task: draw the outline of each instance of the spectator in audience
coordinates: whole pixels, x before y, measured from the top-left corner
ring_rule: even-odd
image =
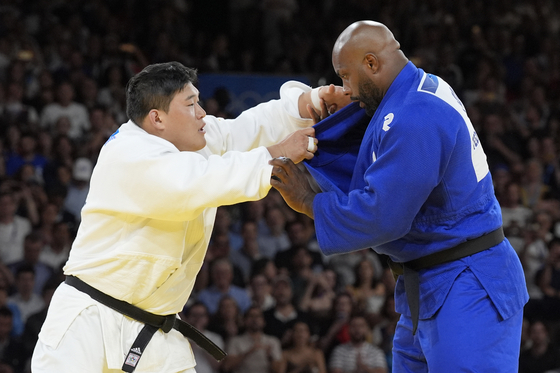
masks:
[[[329,361],[329,369],[330,373],[360,372],[383,373],[387,373],[387,363],[383,351],[366,341],[367,335],[369,332],[369,325],[364,317],[358,315],[352,317],[349,322],[348,334],[350,338],[349,342],[336,346],[333,351]]]
[[[23,258],[23,253],[24,239],[31,231],[31,224],[28,219],[16,215],[16,211],[17,207],[14,192],[10,191],[2,191],[0,194],[0,261],[5,264],[10,264]]]
[[[552,224],[552,220],[550,214],[544,210],[535,213],[529,227],[525,231],[525,246],[519,255],[522,262],[528,290],[530,297],[534,299],[538,299],[542,298],[542,293],[536,282],[536,272],[543,266],[548,255],[547,243],[554,237],[551,232]]]
[[[220,299],[217,310],[211,317],[208,328],[212,331],[220,335],[226,344],[233,337],[239,334],[243,325],[242,314],[235,300],[230,295],[226,295]]]
[[[290,337],[289,332],[294,324],[298,321],[310,322],[307,315],[296,308],[293,303],[293,293],[292,282],[288,276],[281,274],[274,279],[272,286],[272,295],[275,301],[275,305],[263,313],[265,322],[264,333],[277,337],[284,346],[288,341]]]
[[[32,265],[23,265],[18,270],[15,276],[15,286],[16,290],[14,294],[9,297],[8,301],[15,303],[18,307],[21,313],[22,322],[25,323],[30,315],[40,311],[45,306],[44,301],[40,295],[33,292],[35,281],[35,273]]]
[[[231,213],[228,207],[224,206],[220,206],[217,210],[213,234],[224,234],[228,236],[231,251],[236,251],[242,246],[243,242],[242,234],[233,231],[232,223],[232,218]]]
[[[74,101],[75,89],[71,82],[67,81],[61,81],[56,88],[56,102],[48,104],[44,107],[40,115],[40,123],[43,128],[48,128],[53,130],[58,119],[62,117],[67,117],[70,123],[70,127],[67,135],[73,140],[77,140],[87,132],[90,127],[88,111],[84,105]]]
[[[39,218],[39,223],[34,230],[40,233],[42,238],[45,245],[46,246],[50,245],[52,238],[52,233],[53,227],[57,219],[58,210],[57,206],[51,203],[47,202],[41,208],[39,212],[40,220]]]
[[[373,264],[367,260],[363,260],[356,265],[355,270],[355,275],[356,281],[352,286],[348,286],[347,290],[353,297],[356,312],[362,313],[369,323],[374,324],[379,320],[381,309],[385,301],[386,291],[384,284],[380,281],[381,277],[381,273],[376,273]]]
[[[36,130],[39,122],[39,116],[35,108],[23,102],[24,96],[24,85],[20,82],[13,81],[7,84],[6,95],[5,111],[3,116],[7,123],[18,125],[28,130]]]
[[[64,166],[67,170],[71,170],[74,162],[73,157],[73,153],[74,149],[72,140],[68,137],[64,135],[60,135],[55,137],[54,136],[53,145],[54,152],[52,158],[47,163],[44,169],[43,176],[46,190],[49,191],[54,188],[60,186],[67,186],[69,180],[62,180],[59,169]]]
[[[46,245],[43,249],[40,254],[39,260],[54,269],[62,268],[68,258],[72,241],[68,223],[63,221],[58,221],[52,227],[52,238],[49,245]]]
[[[53,276],[45,285],[42,290],[42,294],[41,294],[44,304],[42,309],[32,314],[27,318],[21,339],[25,349],[26,355],[30,358],[36,343],[38,339],[38,335],[46,317],[49,305],[55,290],[62,280]]]
[[[560,321],[560,238],[553,238],[548,244],[548,253],[542,267],[535,273],[535,281],[543,295],[541,299],[531,298],[525,309],[525,316],[531,320],[539,319],[554,322]]]
[[[545,135],[540,140],[540,150],[539,157],[543,166],[543,183],[549,187],[549,193],[550,197],[557,199],[560,197],[560,166],[559,164],[560,156],[558,152],[557,145],[552,135]]]
[[[210,270],[210,274],[212,281],[212,285],[206,289],[202,290],[198,295],[198,300],[205,304],[211,314],[216,313],[220,299],[224,296],[227,295],[231,296],[236,302],[242,313],[246,311],[252,303],[246,290],[232,284],[233,276],[233,267],[228,258],[221,258],[212,263]]]
[[[323,352],[312,345],[309,327],[306,323],[300,321],[295,323],[292,328],[290,343],[287,348],[283,350],[282,357],[282,363],[278,373],[327,373],[325,360]]]
[[[264,312],[272,308],[275,304],[275,300],[271,293],[271,288],[270,284],[268,280],[264,274],[255,274],[250,280],[249,282],[252,304],[260,307]]]
[[[389,368],[392,366],[392,356],[393,340],[396,327],[400,317],[400,314],[395,311],[395,303],[393,293],[392,293],[386,297],[385,302],[381,311],[381,317],[373,327],[372,334],[372,343],[382,349],[386,357]]]
[[[317,321],[319,324],[326,321],[330,315],[334,300],[336,296],[337,276],[333,269],[327,268],[321,272],[317,273],[310,277],[298,307],[302,311],[308,313],[310,318]]]
[[[251,276],[258,274],[263,274],[267,279],[269,283],[273,282],[279,272],[280,272],[274,263],[273,259],[267,258],[261,258],[254,262],[252,269]],[[287,272],[283,272],[281,273],[287,274]]]
[[[99,90],[97,99],[99,103],[107,108],[111,113],[117,117],[118,124],[126,121],[126,117],[125,110],[126,106],[125,91],[125,86],[130,77],[125,72],[121,64],[110,64],[105,71],[105,77],[101,87]]]
[[[3,305],[0,309],[0,363],[8,365],[15,372],[23,372],[26,362],[25,350],[22,345],[18,340],[11,336],[12,328],[12,311]]]
[[[29,266],[33,268],[34,274],[34,282],[33,293],[40,295],[44,286],[54,273],[54,268],[39,260],[44,244],[41,234],[37,232],[32,232],[26,236],[24,242],[24,255],[22,260],[13,263],[8,266],[14,275],[15,276],[22,267]]]
[[[261,257],[258,239],[257,227],[254,221],[244,221],[241,227],[242,246],[237,250],[230,250],[230,257],[232,264],[240,269],[245,283],[248,283],[254,263]]]
[[[545,373],[550,370],[560,368],[560,350],[551,343],[548,329],[542,321],[534,321],[530,327],[530,338],[532,343],[531,347],[520,355],[519,364],[519,373]]]
[[[353,309],[353,300],[351,295],[346,292],[337,293],[331,313],[331,317],[325,324],[320,327],[321,333],[318,343],[318,347],[324,352],[326,357],[328,358],[334,347],[338,345],[349,341],[348,327],[348,323],[352,315]]]
[[[310,250],[303,246],[296,249],[295,250],[291,259],[291,264],[290,266],[291,270],[289,273],[293,283],[293,298],[294,304],[299,304],[305,292],[307,285],[311,280],[314,275],[322,270],[323,266],[313,266],[313,259]]]
[[[504,232],[506,236],[518,254],[521,252],[524,244],[524,233],[533,215],[533,211],[521,203],[520,185],[515,181],[511,181],[506,185],[504,194],[500,202]]]
[[[12,330],[11,335],[14,337],[20,337],[23,332],[24,328],[24,324],[21,318],[21,314],[16,304],[8,300],[9,288],[6,284],[0,282],[0,307],[5,307],[9,308],[12,313]]]
[[[23,175],[22,171],[32,167],[31,165],[24,165],[14,179],[9,179],[4,182],[3,185],[8,191],[12,191],[12,195],[14,199],[16,207],[16,215],[20,216],[28,220],[32,226],[37,225],[39,221],[38,203],[44,202],[41,199],[43,195],[41,187],[39,183],[33,181],[25,183],[21,177]]]
[[[318,246],[312,251],[313,244],[308,241],[310,241],[304,225],[303,221],[297,219],[286,223],[285,229],[291,245],[289,249],[277,253],[274,259],[275,263],[278,268],[285,268],[290,272],[293,270],[291,261],[296,252],[301,247],[309,248],[309,253],[312,259],[312,263],[313,267],[319,266],[323,266],[323,256],[319,249],[317,252]],[[316,241],[313,242],[316,246]]]
[[[484,148],[487,155],[488,163],[490,169],[494,169],[497,165],[506,165],[511,166],[521,161],[523,156],[522,152],[524,148],[522,139],[517,132],[506,130],[504,119],[499,113],[490,113],[484,117],[484,126],[481,135],[481,140],[485,146]]]
[[[112,127],[111,123],[107,120],[108,114],[103,106],[99,105],[95,105],[89,109],[90,128],[80,141],[83,145],[83,149],[80,151],[81,155],[91,160],[97,160],[100,151],[102,147],[116,129]]]
[[[268,228],[268,233],[260,232],[259,230],[259,236],[258,240],[261,251],[261,255],[270,258],[274,259],[277,253],[287,250],[290,246],[290,242],[285,229],[285,225],[286,221],[281,209],[277,207],[271,207],[266,210],[264,215],[266,224]]]
[[[74,161],[72,172],[72,181],[68,188],[66,197],[64,201],[64,208],[74,216],[79,222],[81,219],[81,210],[85,203],[87,195],[89,191],[89,181],[91,177],[93,166],[92,162],[86,158],[79,158]]]
[[[344,255],[340,255],[332,256],[329,261],[329,265],[335,270],[340,279],[341,286],[345,287],[354,284],[356,280],[355,275],[355,268],[357,264],[364,260],[370,260],[375,269],[375,273],[381,273],[382,267],[378,254],[369,249],[366,249],[348,253]]]
[[[263,330],[265,323],[262,311],[258,306],[251,306],[244,315],[245,333],[232,338],[226,345],[226,351],[229,355],[224,359],[223,366],[224,370],[234,372],[232,373],[251,372],[273,373],[278,372],[282,357],[282,352],[280,342],[276,337],[264,334]]]
[[[199,302],[198,302],[185,309],[180,314],[181,318],[196,328],[215,344],[222,349],[224,348],[224,342],[222,338],[219,334],[210,331],[206,329],[208,325],[209,319],[208,311],[205,305]],[[196,344],[191,344],[192,349],[196,360],[196,371],[199,373],[218,373],[220,364],[204,350]]]
[[[525,168],[524,177],[521,184],[521,197],[523,205],[530,208],[534,207],[541,201],[547,197],[550,190],[549,186],[546,185],[543,180],[543,166],[539,159],[535,158],[525,161]]]
[[[15,176],[24,164],[30,164],[34,166],[38,182],[43,182],[42,176],[44,168],[48,161],[41,155],[37,153],[37,140],[35,136],[32,132],[25,132],[20,136],[17,152],[9,154],[6,160],[6,174],[9,176]]]

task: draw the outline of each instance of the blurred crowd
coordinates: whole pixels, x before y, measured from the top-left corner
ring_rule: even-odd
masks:
[[[124,88],[129,78],[150,63],[175,60],[204,72],[303,74],[315,85],[340,83],[331,66],[331,49],[337,35],[354,20],[371,19],[385,23],[394,33],[404,52],[416,65],[447,80],[461,98],[484,147],[502,209],[505,232],[523,262],[530,299],[525,311],[520,360],[520,373],[560,372],[560,42],[560,3],[554,0],[242,0],[195,1],[191,0],[0,0],[0,372],[25,372],[53,291],[63,279],[62,269],[77,230],[92,171],[100,148],[121,123],[126,122]],[[197,372],[302,372],[391,371],[391,338],[399,315],[394,312],[393,293],[395,282],[382,257],[370,249],[325,258],[318,248],[312,220],[289,209],[274,189],[264,200],[219,208],[213,238],[193,294],[181,315],[226,349],[230,356],[219,365],[193,345],[198,362]],[[202,104],[210,115],[228,116],[227,94],[222,91]]]

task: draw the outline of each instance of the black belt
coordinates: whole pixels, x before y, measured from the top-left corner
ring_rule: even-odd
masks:
[[[194,327],[180,319],[174,314],[165,316],[153,314],[124,301],[116,299],[96,289],[74,276],[67,276],[65,280],[66,284],[70,285],[87,294],[93,299],[120,313],[145,324],[144,328],[140,332],[129,351],[123,365],[122,370],[126,372],[133,372],[140,358],[148,343],[159,328],[165,333],[169,332],[172,328],[177,330],[205,350],[218,361],[222,360],[227,354]]]
[[[388,264],[395,276],[404,275],[404,285],[413,324],[413,336],[417,330],[419,315],[419,270],[456,260],[463,258],[488,249],[500,243],[504,240],[504,235],[502,227],[491,232],[460,244],[452,248],[443,250],[420,258],[403,263],[397,263],[388,258]]]

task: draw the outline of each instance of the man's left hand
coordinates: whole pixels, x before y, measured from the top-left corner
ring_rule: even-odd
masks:
[[[313,201],[317,193],[312,189],[304,172],[299,169],[289,158],[274,158],[268,162],[273,166],[271,184],[274,188],[278,190],[290,208],[297,212],[302,213],[312,218],[314,217],[313,208]]]

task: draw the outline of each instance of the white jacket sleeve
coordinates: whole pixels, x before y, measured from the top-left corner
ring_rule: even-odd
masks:
[[[207,146],[201,153],[222,154],[230,150],[246,151],[259,146],[269,146],[277,143],[296,130],[312,126],[314,122],[310,119],[303,119],[299,116],[298,103],[299,96],[312,88],[304,84],[296,81],[290,81],[283,84],[280,90],[280,99],[260,104],[253,108],[247,110],[234,119],[217,118],[209,115],[205,117]]]

